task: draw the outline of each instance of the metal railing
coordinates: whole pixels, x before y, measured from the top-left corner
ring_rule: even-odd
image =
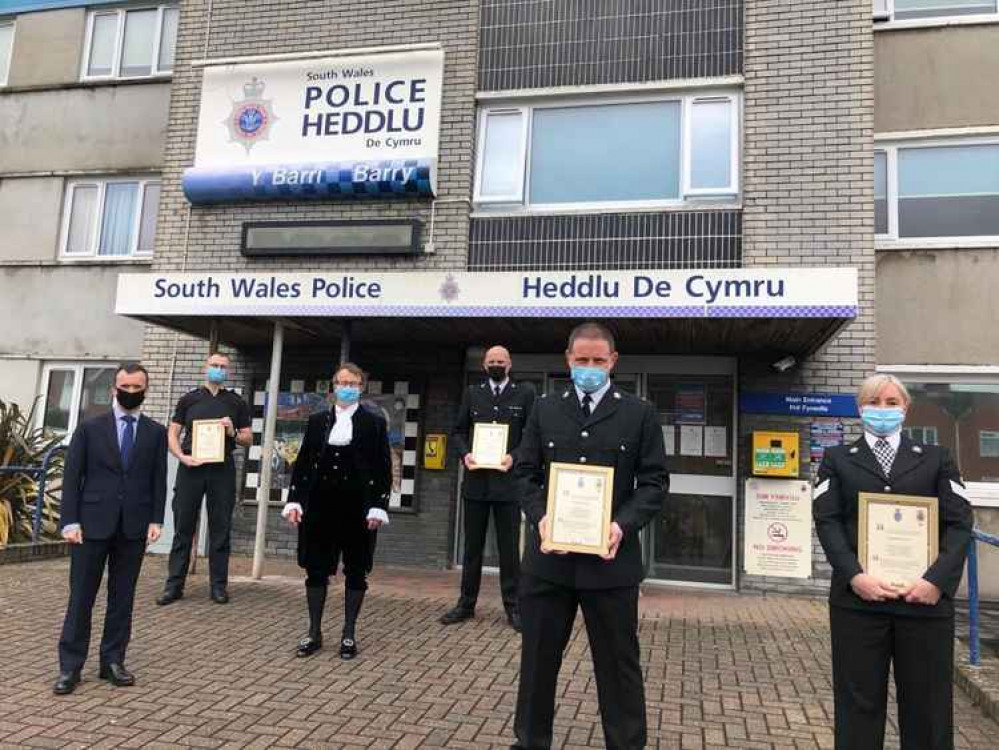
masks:
[[[979,599],[978,580],[978,566],[977,547],[979,541],[999,548],[999,537],[974,529],[972,538],[968,544],[967,564],[969,609],[969,652],[970,663],[977,667],[980,663]]]
[[[38,483],[38,490],[35,505],[32,527],[32,542],[37,541],[41,529],[42,513],[49,468],[52,460],[57,452],[65,450],[67,446],[59,444],[52,447],[45,453],[41,464],[36,466],[0,466],[0,473],[13,474],[25,474],[36,478]]]

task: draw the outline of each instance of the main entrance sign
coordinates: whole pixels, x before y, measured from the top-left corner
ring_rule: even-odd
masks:
[[[226,274],[222,273],[120,274],[115,312],[125,315],[243,316],[272,315],[347,317],[574,317],[590,315],[629,318],[686,317],[751,318],[851,318],[857,314],[857,273],[855,268],[819,268],[604,272],[594,273],[499,272],[443,272]]]
[[[183,176],[183,189],[189,201],[196,204],[251,200],[288,200],[433,195],[435,191],[444,55],[440,48],[412,51],[206,66],[203,76],[195,164]]]

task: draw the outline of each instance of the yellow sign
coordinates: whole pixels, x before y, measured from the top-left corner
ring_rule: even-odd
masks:
[[[752,474],[758,476],[787,477],[797,477],[799,473],[799,434],[795,432],[760,432],[754,431],[752,445]]]
[[[436,470],[442,470],[445,468],[446,446],[447,436],[444,434],[428,434],[425,439],[424,444],[424,453],[423,464],[425,469]]]

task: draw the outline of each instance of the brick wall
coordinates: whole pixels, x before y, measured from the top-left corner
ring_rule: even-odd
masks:
[[[746,266],[844,265],[859,268],[860,315],[821,351],[792,371],[777,376],[764,361],[747,360],[740,363],[740,386],[746,389],[801,390],[853,393],[858,385],[875,367],[873,204],[873,46],[870,3],[866,0],[783,2],[776,0],[747,0],[745,11],[745,92],[743,170],[743,255]],[[814,580],[802,583],[781,579],[757,579],[742,575],[742,588],[810,592],[822,591],[830,572],[816,541]],[[744,414],[740,424],[740,454],[743,471],[748,465],[748,440],[752,429],[800,430],[806,439],[808,420],[764,418]],[[739,489],[740,569],[743,514],[742,475]],[[809,477],[810,467],[803,461],[802,476]]]

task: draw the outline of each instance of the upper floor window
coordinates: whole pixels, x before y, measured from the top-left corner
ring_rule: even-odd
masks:
[[[874,156],[875,178],[874,186],[875,232],[880,240],[949,240],[999,238],[999,140],[987,141],[941,141],[904,145],[892,145],[877,149]]]
[[[0,87],[7,84],[12,52],[14,31],[14,22],[0,20]]]
[[[734,198],[738,191],[738,96],[733,94],[720,95],[644,97],[605,102],[593,100],[483,108],[480,114],[475,199],[479,205],[536,208],[663,205],[676,204],[700,197]]]
[[[899,21],[928,19],[961,16],[991,15],[997,13],[997,0],[873,0],[874,20],[889,21]]]
[[[124,178],[74,181],[67,185],[65,201],[61,253],[64,258],[111,258],[148,257],[153,251],[160,194],[160,183],[158,179],[142,178]]]
[[[180,9],[174,6],[156,6],[92,11],[88,16],[82,75],[82,79],[125,78],[147,77],[167,74],[172,71]]]

